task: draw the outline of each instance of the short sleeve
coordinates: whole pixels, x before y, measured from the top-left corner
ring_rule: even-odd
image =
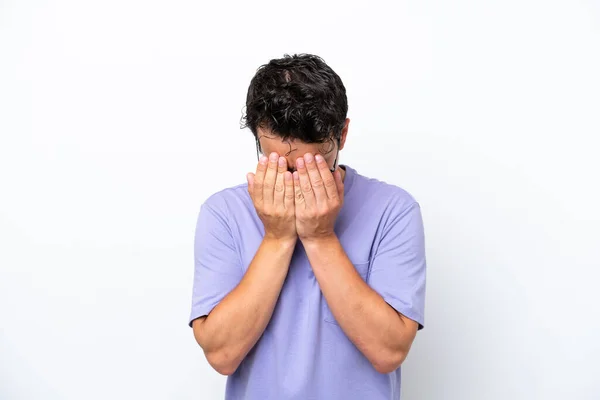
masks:
[[[372,262],[368,280],[369,285],[384,298],[384,300],[398,312],[419,324],[419,331],[424,325],[424,311],[426,280],[426,263],[423,224],[419,204],[415,202],[403,211],[389,216]]]
[[[212,310],[229,292],[235,288],[242,278],[243,274],[238,255],[231,232],[228,226],[227,218],[208,203],[203,203],[198,216],[194,241],[194,273],[191,312],[188,325],[192,326],[192,320],[208,315]]]

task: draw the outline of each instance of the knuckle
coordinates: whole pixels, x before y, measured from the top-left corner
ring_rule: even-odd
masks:
[[[304,193],[308,193],[312,191],[312,186],[309,184],[306,184],[302,185],[302,190]]]
[[[269,206],[264,206],[262,211],[265,216],[272,217],[274,212],[273,208]]]
[[[279,193],[284,191],[284,186],[280,184],[276,184],[275,187],[275,191]]]
[[[336,186],[335,181],[333,179],[329,179],[324,181],[326,182],[324,183],[327,188],[331,188]]]
[[[316,179],[312,182],[312,186],[315,187],[322,187],[323,185],[323,180],[321,179]]]

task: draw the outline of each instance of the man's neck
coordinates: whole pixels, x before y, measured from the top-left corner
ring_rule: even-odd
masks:
[[[342,182],[346,181],[345,180],[346,172],[344,167],[340,166],[339,167],[341,174]]]

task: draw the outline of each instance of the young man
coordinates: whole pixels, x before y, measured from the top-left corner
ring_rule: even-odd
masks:
[[[197,222],[195,241],[195,271],[190,325],[211,366],[221,374],[228,375],[226,398],[238,400],[337,399],[400,399],[400,365],[406,357],[418,329],[423,327],[426,265],[423,228],[419,205],[407,192],[398,187],[365,177],[347,165],[338,165],[339,151],[343,149],[348,135],[347,102],[345,89],[339,76],[318,57],[310,55],[284,56],[259,68],[249,86],[244,121],[255,136],[259,161],[256,172],[248,174],[247,183],[215,193],[202,205]]]

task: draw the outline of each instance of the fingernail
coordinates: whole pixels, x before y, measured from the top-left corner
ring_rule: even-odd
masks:
[[[315,158],[318,163],[322,163],[324,160],[324,158],[320,155],[319,154],[315,156]]]
[[[277,162],[278,157],[277,153],[271,153],[270,157],[270,161],[273,162]]]
[[[297,160],[297,164],[298,168],[303,168],[304,166],[304,159],[302,158],[298,158]]]
[[[263,155],[262,157],[261,155],[259,162],[262,164],[266,164],[268,159],[267,157]]]
[[[283,167],[287,165],[287,161],[284,157],[280,157],[279,160],[279,166]]]
[[[284,174],[284,178],[286,182],[290,182],[292,179],[292,173],[287,173],[290,171],[288,171]]]
[[[299,176],[297,171],[294,171],[293,173],[293,177],[295,180],[299,180]]]
[[[312,163],[313,161],[313,155],[309,153],[306,153],[304,156],[304,157],[306,161],[306,163]]]

